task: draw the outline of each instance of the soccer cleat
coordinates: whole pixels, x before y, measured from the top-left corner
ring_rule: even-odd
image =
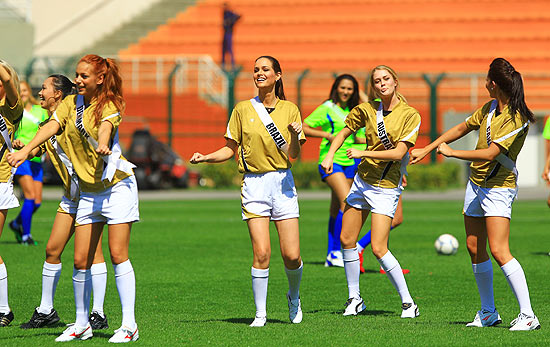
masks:
[[[23,245],[30,246],[34,246],[38,244],[37,242],[33,240],[31,236],[29,236],[26,240],[22,240],[21,243]]]
[[[344,316],[355,315],[366,309],[366,305],[361,297],[357,298],[350,298],[346,301],[345,305],[345,309],[343,314]]]
[[[541,328],[538,318],[535,316],[530,316],[523,313],[520,313],[517,318],[512,321],[511,324],[510,331],[520,331],[537,330]]]
[[[266,325],[266,320],[267,320],[265,316],[264,317],[260,317],[256,316],[254,320],[249,326],[252,327],[262,327]]]
[[[5,327],[9,325],[13,320],[14,319],[14,315],[12,311],[8,312],[10,313],[0,313],[0,327]]]
[[[417,305],[413,303],[403,303],[402,306],[402,311],[401,318],[415,318],[419,316],[419,310]]]
[[[487,327],[494,326],[501,323],[502,321],[500,316],[496,309],[493,312],[483,309],[477,312],[475,317],[472,322],[466,324],[466,327]]]
[[[64,342],[76,340],[86,340],[93,337],[92,329],[89,323],[84,327],[80,327],[76,325],[72,325],[67,328],[60,336],[55,339],[56,342]]]
[[[402,269],[402,273],[405,274],[411,273],[410,272],[410,270],[408,269]],[[385,270],[381,267],[380,268],[380,274],[386,274]]]
[[[20,243],[22,242],[22,236],[23,232],[22,227],[21,225],[17,224],[15,220],[12,220],[9,224],[10,229],[14,232],[17,242]]]
[[[108,325],[108,321],[105,315],[103,317],[97,312],[93,311],[90,315],[89,319],[92,329],[95,330],[107,329],[109,327]]]
[[[325,267],[344,267],[343,255],[341,251],[331,251],[327,256],[325,263]]]
[[[125,343],[133,341],[137,341],[139,338],[139,334],[137,324],[134,329],[128,328],[127,326],[123,326],[115,331],[114,335],[109,339],[109,342],[114,343]]]
[[[293,300],[292,301],[289,294],[287,294],[287,298],[289,310],[289,318],[291,322],[292,323],[296,324],[301,323],[303,317],[300,298]]]
[[[360,272],[361,274],[365,273],[365,268],[364,270],[363,263],[364,259],[363,257],[364,249],[360,252],[358,252],[360,263]]]
[[[39,313],[36,308],[31,318],[28,322],[22,324],[19,328],[25,329],[29,329],[40,328],[57,323],[60,319],[55,309],[52,309],[50,313],[48,314]]]

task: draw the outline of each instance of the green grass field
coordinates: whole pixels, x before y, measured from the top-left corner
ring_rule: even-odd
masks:
[[[466,249],[460,201],[404,201],[404,224],[392,232],[390,249],[403,266],[412,270],[406,277],[409,288],[420,309],[420,317],[413,320],[400,319],[400,300],[386,276],[378,273],[378,263],[371,254],[366,254],[367,273],[361,276],[362,295],[367,303],[366,313],[355,317],[343,317],[341,313],[348,295],[343,268],[324,268],[328,201],[301,201],[301,251],[305,263],[301,291],[304,320],[300,325],[289,325],[286,300],[287,282],[279,252],[276,232],[272,229],[272,255],[268,300],[268,325],[264,328],[248,328],[255,312],[252,295],[250,273],[252,254],[246,226],[240,219],[240,205],[238,200],[224,201],[141,201],[142,222],[134,226],[130,251],[137,282],[136,315],[140,330],[140,345],[168,346],[189,344],[194,345],[359,345],[546,345],[550,344],[550,310],[548,291],[550,261],[549,212],[544,202],[517,201],[514,206],[511,241],[512,251],[525,270],[530,290],[533,307],[542,325],[542,330],[529,332],[509,332],[509,323],[519,312],[518,305],[500,269],[494,264],[494,288],[496,305],[504,321],[498,328],[465,328],[464,324],[472,319],[479,308],[479,300]],[[22,330],[18,326],[29,318],[40,301],[42,268],[45,248],[57,203],[45,202],[34,219],[33,234],[40,243],[36,248],[16,245],[12,232],[5,226],[0,244],[0,253],[8,266],[10,305],[16,316],[12,326],[0,329],[0,346],[55,346],[54,338],[62,332],[64,326],[35,330]],[[63,270],[56,297],[55,306],[64,324],[74,321],[74,305],[71,279],[73,250],[70,244],[63,256]],[[105,308],[112,329],[94,332],[94,338],[81,345],[105,344],[122,319],[112,268],[108,265],[109,274]],[[456,256],[437,256],[433,246],[436,236],[451,232],[461,243]],[[17,211],[11,211],[7,221],[14,217]]]

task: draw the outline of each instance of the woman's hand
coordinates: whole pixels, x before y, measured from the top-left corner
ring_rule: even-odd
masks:
[[[192,156],[190,160],[191,165],[192,164],[196,164],[200,163],[208,161],[207,160],[207,156],[202,154],[198,152],[195,152]]]
[[[354,148],[350,148],[346,150],[346,154],[349,159],[357,159],[362,158],[362,151],[359,150]]]
[[[18,167],[24,162],[28,159],[28,154],[27,152],[24,148],[23,150],[16,152],[12,153],[8,153],[6,157],[9,164],[13,167]]]
[[[25,145],[21,140],[17,139],[15,139],[12,143],[12,147],[15,149],[19,150],[23,148]]]
[[[417,149],[413,149],[410,154],[410,164],[415,164],[422,160],[429,152],[426,151],[425,148],[419,148]]]
[[[108,146],[99,144],[96,150],[97,153],[102,156],[107,155],[113,154],[112,153],[112,152]]]
[[[444,142],[440,144],[437,149],[437,153],[444,155],[446,157],[448,157],[452,155],[452,148]]]
[[[293,135],[299,135],[302,131],[302,127],[301,123],[297,122],[293,122],[288,125],[288,129],[291,133]]]
[[[327,155],[320,165],[324,169],[325,173],[329,174],[332,173],[333,169],[333,158]]]

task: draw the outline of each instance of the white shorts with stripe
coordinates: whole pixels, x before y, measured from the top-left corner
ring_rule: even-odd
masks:
[[[97,193],[85,192],[81,192],[77,210],[76,221],[77,225],[82,225],[101,222],[108,224],[117,224],[134,222],[139,221],[139,206],[138,191],[135,176],[132,175],[117,183],[113,186]]]
[[[402,190],[401,188],[382,188],[373,186],[363,181],[358,174],[356,174],[351,188],[346,198],[346,203],[355,208],[365,210],[369,210],[374,213],[388,216],[393,219]]]
[[[77,212],[78,205],[78,201],[73,201],[69,199],[64,196],[62,196],[57,212],[69,214],[76,214]]]
[[[270,217],[271,220],[281,220],[299,217],[299,209],[296,189],[291,171],[289,169],[257,174],[253,173],[245,173],[243,177],[241,188],[241,197],[242,219],[246,220],[259,217]]]
[[[13,191],[13,182],[4,182],[0,183],[0,210],[4,210],[19,207],[19,202]]]
[[[494,216],[503,217],[511,219],[512,204],[517,195],[517,188],[483,188],[469,181],[466,188],[463,212],[464,215],[472,217],[485,217]]]

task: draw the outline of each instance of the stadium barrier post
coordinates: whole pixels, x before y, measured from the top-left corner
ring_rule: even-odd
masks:
[[[442,79],[445,77],[445,73],[441,73],[438,75],[432,80],[428,74],[422,74],[423,79],[425,80],[428,85],[430,89],[430,143],[436,140],[438,136],[437,119],[437,105],[438,101],[437,94],[437,88]],[[430,161],[432,164],[436,162],[436,151],[432,151],[431,154]]]
[[[167,108],[168,112],[167,127],[168,132],[167,133],[167,142],[169,147],[172,148],[173,133],[172,129],[173,125],[173,80],[177,70],[181,67],[181,63],[176,63],[169,74],[167,83],[168,85],[168,89]]]
[[[240,65],[230,70],[222,69],[226,77],[228,82],[228,86],[227,97],[228,97],[227,104],[227,120],[229,121],[231,114],[235,104],[235,81],[242,68]]]

